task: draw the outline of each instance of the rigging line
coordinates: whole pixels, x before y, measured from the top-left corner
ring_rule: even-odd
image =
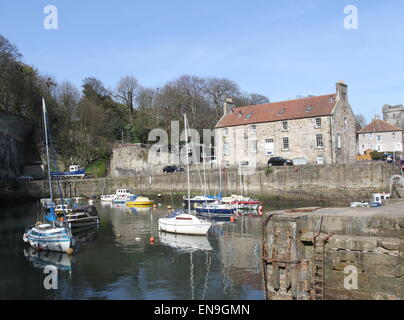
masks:
[[[200,300],[205,300],[206,295],[208,287],[208,279],[210,270],[211,262],[211,256],[210,256],[208,251],[206,251],[206,263],[208,267],[207,266],[207,271],[205,279],[204,288],[202,294],[202,299]]]
[[[201,184],[202,190],[201,188],[202,193],[205,193],[205,188],[200,171],[199,165],[199,161],[197,161],[197,168],[198,174]],[[189,128],[189,133],[191,130],[189,125],[188,118],[185,124],[187,127],[186,129],[187,133]],[[195,154],[196,154],[195,149],[194,143],[192,143],[192,152],[193,158]],[[187,152],[187,157],[188,159],[188,150],[186,150]],[[188,137],[186,137],[186,138],[188,142]],[[189,159],[186,160],[190,161],[189,160]]]
[[[56,163],[55,156],[56,158],[56,153],[55,149],[53,145],[53,140],[51,135],[50,134],[50,129],[49,132],[46,133],[49,138],[50,147],[51,151],[54,155],[53,164],[56,169]],[[56,177],[57,184],[60,198],[63,205],[63,195],[60,184],[59,177]],[[47,124],[48,126],[49,124],[48,114],[46,111],[45,120]],[[48,159],[49,161],[51,160],[49,159]],[[49,170],[50,172],[50,167]],[[51,180],[51,175],[50,178]]]

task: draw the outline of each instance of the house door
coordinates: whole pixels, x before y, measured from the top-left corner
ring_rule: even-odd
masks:
[[[266,140],[265,141],[265,151],[267,156],[271,156],[274,155],[274,139],[268,139]]]

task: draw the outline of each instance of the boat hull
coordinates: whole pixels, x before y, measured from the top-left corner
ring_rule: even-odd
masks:
[[[128,207],[145,206],[150,206],[154,204],[154,201],[150,201],[152,200],[148,201],[132,201],[126,202],[126,206]]]
[[[75,219],[68,220],[70,219],[66,220],[66,221],[70,229],[78,228],[89,227],[94,226],[98,226],[99,224],[99,220],[98,216],[97,218],[93,217],[95,218],[86,218],[74,220]]]
[[[195,223],[179,224],[174,221],[170,221],[173,219],[162,218],[160,219],[159,220],[159,231],[162,231],[170,233],[189,235],[206,235],[211,225],[210,223]]]
[[[74,243],[73,237],[70,236],[65,233],[61,233],[55,236],[39,235],[35,235],[38,234],[34,228],[25,233],[23,237],[23,240],[28,243],[32,247],[38,250],[43,250],[59,252],[67,252],[69,248],[73,247]]]

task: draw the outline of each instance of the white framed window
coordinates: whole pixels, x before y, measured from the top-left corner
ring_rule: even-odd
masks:
[[[393,139],[395,139],[396,135],[394,131],[392,134]]]
[[[252,154],[256,154],[257,152],[257,140],[253,139],[255,140],[250,140],[250,149]]]
[[[223,131],[223,136],[225,137],[229,137],[229,129],[228,128],[224,128]]]
[[[286,131],[290,128],[289,127],[288,121],[283,121],[282,124],[282,131]]]
[[[274,139],[266,139],[265,142],[265,154],[268,156],[272,156],[274,153]]]
[[[337,137],[337,148],[340,149],[341,149],[342,145],[341,138],[341,134],[338,134]]]
[[[382,142],[383,140],[382,136],[381,135],[377,135],[377,142]]]
[[[223,154],[225,155],[229,155],[230,153],[230,147],[228,142],[225,142],[223,145]]]
[[[379,143],[377,146],[377,151],[380,152],[382,151],[382,147]]]
[[[323,156],[318,156],[317,159],[317,164],[321,165],[325,164],[325,160]]]
[[[373,139],[373,133],[369,133],[368,136],[369,139]]]
[[[320,118],[315,118],[315,128],[322,128],[322,119]]]
[[[321,134],[317,134],[316,137],[316,148],[322,148],[324,147],[323,140],[323,135]]]
[[[395,148],[396,150],[394,151],[397,151],[402,152],[403,150],[402,144],[400,143],[396,143]]]
[[[257,133],[257,126],[255,125],[251,125],[250,128],[250,134],[252,135],[256,135]]]
[[[284,137],[283,139],[282,137],[282,147],[284,151],[288,151],[290,148],[289,142],[289,138],[288,137]]]

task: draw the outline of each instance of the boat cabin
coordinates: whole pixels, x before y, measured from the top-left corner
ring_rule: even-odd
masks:
[[[127,189],[117,189],[116,191],[116,195],[119,196],[127,196],[131,195],[130,191]]]
[[[375,203],[382,204],[391,197],[390,193],[375,193],[373,194],[372,195],[372,203]]]
[[[75,172],[80,170],[80,167],[77,165],[72,165],[69,167],[69,171],[71,172]]]

